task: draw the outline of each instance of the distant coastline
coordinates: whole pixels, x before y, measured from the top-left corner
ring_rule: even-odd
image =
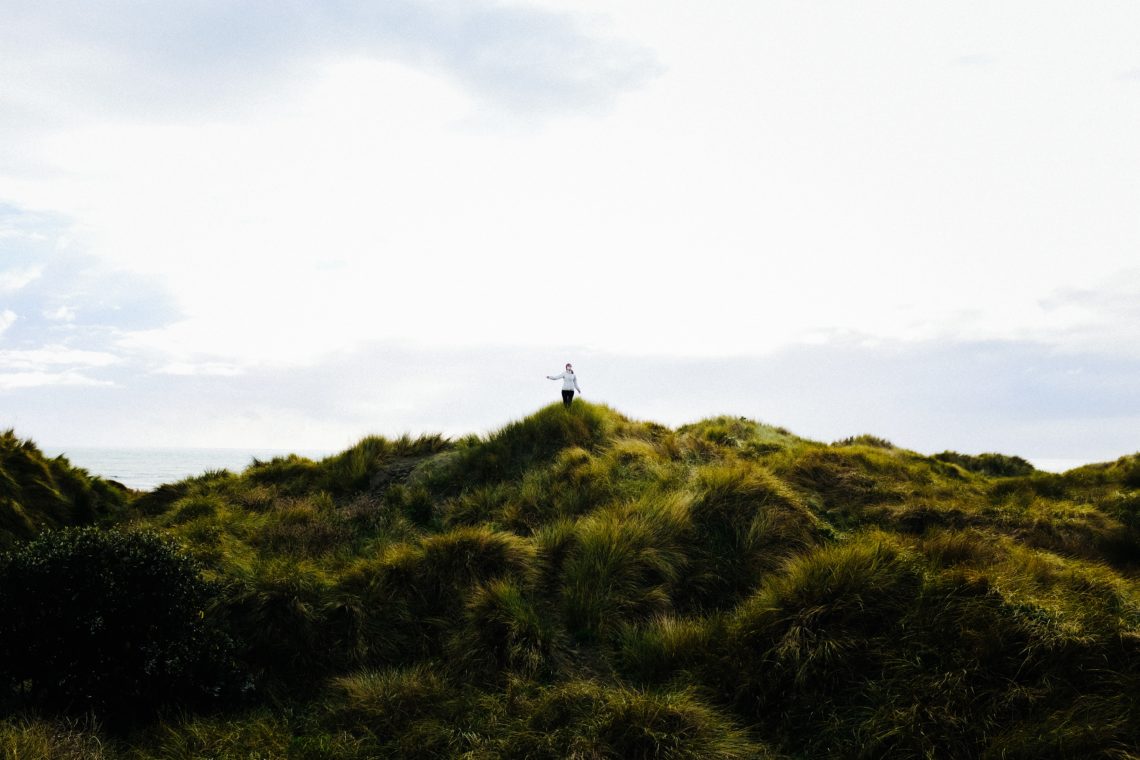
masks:
[[[102,478],[116,481],[134,490],[151,490],[163,484],[175,482],[210,471],[224,469],[239,473],[250,465],[254,459],[263,460],[294,454],[315,459],[323,458],[333,452],[322,450],[259,449],[241,448],[133,448],[46,446],[41,449],[50,457],[64,456],[74,465]]]

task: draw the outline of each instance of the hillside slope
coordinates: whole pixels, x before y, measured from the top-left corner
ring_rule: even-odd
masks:
[[[92,476],[83,470],[74,467],[63,457],[47,458],[32,441],[18,438],[12,429],[0,433],[0,549],[13,545],[18,541],[30,538],[41,530],[72,525],[88,524],[110,515],[125,505],[127,499],[124,488]]]
[[[869,435],[825,445],[749,419],[721,417],[673,429],[629,419],[605,406],[577,403],[569,412],[555,404],[483,438],[368,439],[319,463],[295,456],[256,463],[242,473],[214,472],[163,487],[133,500],[117,519],[120,529],[154,531],[178,541],[215,592],[201,616],[233,645],[225,654],[239,686],[220,690],[210,712],[167,710],[117,733],[60,721],[46,712],[0,724],[3,746],[78,756],[127,757],[646,757],[1133,757],[1140,738],[1140,456],[1057,474],[1038,472],[1016,456],[917,455]],[[25,678],[2,702],[12,711],[29,708],[35,685]]]

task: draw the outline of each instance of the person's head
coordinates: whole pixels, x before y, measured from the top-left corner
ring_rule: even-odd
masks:
[[[565,370],[571,372],[573,371],[572,366],[569,362],[565,366]]]

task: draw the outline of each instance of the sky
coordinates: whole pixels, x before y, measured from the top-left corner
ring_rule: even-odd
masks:
[[[299,0],[295,2],[4,0],[0,40],[0,426],[53,446],[211,446],[338,450],[369,434],[488,432],[558,399],[559,384],[544,379],[572,360],[586,399],[672,426],[719,414],[752,417],[825,442],[867,432],[924,453],[1001,451],[1038,461],[1099,462],[1140,450],[1140,4],[1129,2],[744,2]]]

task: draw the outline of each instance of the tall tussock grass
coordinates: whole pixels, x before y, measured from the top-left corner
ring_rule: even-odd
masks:
[[[375,558],[361,561],[347,570],[335,588],[334,612],[343,627],[342,645],[364,663],[383,663],[411,661],[442,653],[447,633],[460,623],[466,599],[479,585],[501,579],[514,579],[525,587],[537,577],[534,545],[524,539],[484,527],[462,528],[424,538],[418,545],[402,543],[391,547]]]
[[[805,505],[796,493],[764,468],[742,462],[703,466],[695,470],[692,484],[695,494],[690,510],[693,536],[689,553],[690,565],[680,591],[683,608],[720,609],[734,605],[755,588],[763,573],[779,565],[782,559],[817,542],[828,533],[828,528]]]
[[[343,726],[367,725],[372,733],[382,736],[393,736],[404,732],[413,723],[424,720],[437,720],[441,713],[447,714],[453,712],[457,694],[454,685],[442,676],[438,664],[421,663],[412,666],[378,671],[360,671],[333,679],[330,688],[333,698],[328,700],[330,719]]]
[[[251,680],[250,685],[273,693],[312,690],[312,674],[326,672],[345,658],[344,652],[329,646],[332,641],[328,610],[332,603],[331,581],[320,570],[302,561],[275,558],[264,559],[256,558],[248,564],[229,568],[228,584],[222,602],[224,613],[236,640],[242,644],[239,656]]]
[[[686,564],[684,540],[689,523],[690,500],[683,495],[645,497],[640,501],[617,505],[597,512],[579,521],[562,565],[560,581],[566,621],[572,632],[581,637],[592,638],[614,631],[621,622],[646,618],[672,610],[673,596]]]
[[[81,720],[47,720],[23,717],[0,720],[0,757],[6,760],[111,760],[119,756],[99,734],[98,727]]]
[[[345,451],[318,461],[292,456],[254,463],[243,472],[213,471],[141,494],[126,492],[42,454],[10,433],[0,439],[0,577],[21,562],[32,537],[78,521],[160,533],[197,568],[189,577],[209,591],[186,605],[185,627],[209,629],[202,661],[225,679],[182,679],[195,699],[165,700],[127,733],[107,722],[75,723],[50,699],[31,714],[24,660],[55,661],[6,634],[0,640],[0,752],[6,757],[209,758],[694,758],[835,757],[948,758],[1140,758],[1140,454],[1052,475],[1007,455],[916,454],[869,434],[825,445],[743,417],[718,416],[676,429],[634,421],[604,406],[576,402],[569,410],[554,404],[485,436],[366,437]],[[133,647],[154,647],[147,609],[101,603],[102,592],[87,600],[72,648],[117,674],[129,657],[101,657],[86,627],[119,626]],[[0,610],[5,626],[64,599],[46,592],[17,594],[10,583],[0,593],[23,606]]]
[[[724,637],[724,621],[719,616],[709,618],[662,615],[643,622],[623,624],[618,632],[616,662],[618,670],[627,678],[637,683],[656,686],[675,680],[681,682],[699,681],[699,675],[710,667]]]
[[[937,460],[957,465],[969,471],[995,477],[1002,477],[1025,476],[1033,473],[1037,470],[1031,463],[1021,457],[1005,455],[996,453],[985,453],[978,455],[968,455],[950,451],[945,451],[932,457]]]
[[[898,501],[901,497],[896,478],[884,477],[876,473],[875,460],[867,454],[817,448],[808,450],[799,455],[788,466],[776,471],[791,483],[811,493],[817,494],[825,507],[841,515],[857,510],[870,504]]]
[[[1123,728],[1122,718],[1136,713],[1131,699],[1122,696],[1137,683],[1137,659],[1123,653],[1137,623],[1135,600],[1125,602],[1112,587],[1101,589],[1098,600],[1087,599],[1081,609],[1129,609],[1132,620],[1062,611],[1054,595],[1072,598],[1060,574],[1031,594],[1017,587],[1026,582],[1014,576],[1023,564],[998,551],[965,548],[962,535],[941,534],[919,544],[937,564],[932,565],[880,532],[797,556],[729,618],[722,652],[725,682],[734,684],[724,693],[782,743],[813,755],[926,757],[937,756],[975,757],[997,752],[1029,757],[1030,751],[996,735],[1019,723],[1033,724],[1093,699],[1109,704],[1114,717],[1091,743],[1080,726],[1059,731],[1062,756],[1081,756],[1075,747],[1123,747],[1121,736],[1137,734]],[[1128,663],[1124,670],[1104,669],[1107,662]],[[806,734],[785,733],[798,725]]]
[[[742,417],[718,416],[680,427],[677,431],[681,439],[680,447],[688,459],[705,460],[721,459],[725,453],[761,456],[796,446],[801,440],[784,428],[768,425]]]
[[[92,524],[98,520],[114,519],[123,509],[129,497],[123,487],[91,476],[84,470],[72,466],[65,457],[47,458],[33,441],[19,438],[12,429],[0,432],[0,550],[31,538],[41,530],[76,525]]]
[[[467,598],[464,613],[464,624],[451,641],[449,653],[466,672],[479,676],[496,678],[503,674],[513,673],[531,677],[548,677],[555,671],[560,653],[561,632],[546,610],[516,580],[498,579],[477,587]]]
[[[510,424],[484,439],[468,442],[442,477],[453,486],[460,484],[481,484],[518,477],[531,467],[547,463],[560,451],[569,447],[592,448],[602,443],[611,432],[628,421],[607,407],[577,401],[569,410],[558,404],[553,404],[524,419]]]

